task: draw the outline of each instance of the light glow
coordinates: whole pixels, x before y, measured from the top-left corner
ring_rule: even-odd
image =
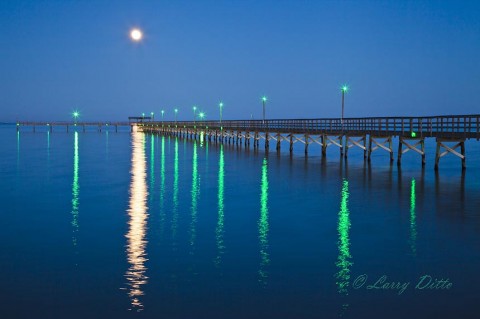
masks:
[[[135,28],[131,30],[130,35],[131,39],[136,42],[138,42],[142,40],[143,36],[143,34],[141,30],[137,28]]]

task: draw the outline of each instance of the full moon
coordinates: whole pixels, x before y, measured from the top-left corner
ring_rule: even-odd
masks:
[[[137,29],[132,29],[130,33],[130,36],[132,40],[137,42],[141,40],[143,36],[141,30]]]

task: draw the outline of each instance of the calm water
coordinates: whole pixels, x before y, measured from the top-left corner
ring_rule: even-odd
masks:
[[[452,156],[442,158],[438,177],[433,170],[434,145],[431,140],[427,146],[427,167],[422,171],[419,156],[411,152],[405,154],[402,170],[390,165],[386,152],[374,152],[371,166],[363,164],[363,153],[353,148],[347,163],[340,160],[338,149],[329,148],[327,160],[322,162],[318,148],[310,146],[310,156],[306,159],[300,145],[296,144],[295,155],[290,157],[285,146],[281,153],[247,150],[234,146],[125,132],[21,132],[17,134],[14,126],[2,126],[0,130],[1,156],[0,209],[0,288],[1,318],[199,318],[478,318],[480,289],[480,142],[467,142],[467,172],[462,176],[459,159]]]

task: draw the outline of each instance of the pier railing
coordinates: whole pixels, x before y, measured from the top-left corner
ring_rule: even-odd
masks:
[[[229,130],[254,131],[272,131],[284,133],[333,134],[359,135],[366,134],[377,136],[429,137],[454,138],[480,138],[480,115],[457,115],[451,116],[407,117],[379,117],[357,118],[346,118],[342,120],[338,118],[322,119],[287,119],[257,120],[237,120],[211,121],[177,121],[151,122],[143,123],[144,126],[157,126],[161,125],[183,127],[192,127]]]

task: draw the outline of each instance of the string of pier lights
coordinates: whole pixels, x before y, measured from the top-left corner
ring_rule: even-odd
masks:
[[[341,88],[341,95],[342,99],[341,108],[341,122],[343,127],[344,113],[345,95],[349,89],[347,85],[343,85]],[[206,117],[206,112],[197,112],[198,108],[195,104],[192,108],[193,112],[193,122],[196,123],[197,119],[202,120]],[[266,117],[266,106],[268,99],[265,95],[261,97],[262,109],[262,123],[265,123]],[[219,112],[219,119],[221,125],[222,124],[224,103],[221,100],[218,104]],[[177,122],[177,117],[179,112],[179,108],[174,108],[173,112],[174,114],[174,121]],[[163,108],[160,112],[161,116],[161,121],[164,121],[166,111]],[[154,118],[154,112],[150,112],[150,118],[153,122]],[[142,117],[145,118],[145,113],[142,113]]]

